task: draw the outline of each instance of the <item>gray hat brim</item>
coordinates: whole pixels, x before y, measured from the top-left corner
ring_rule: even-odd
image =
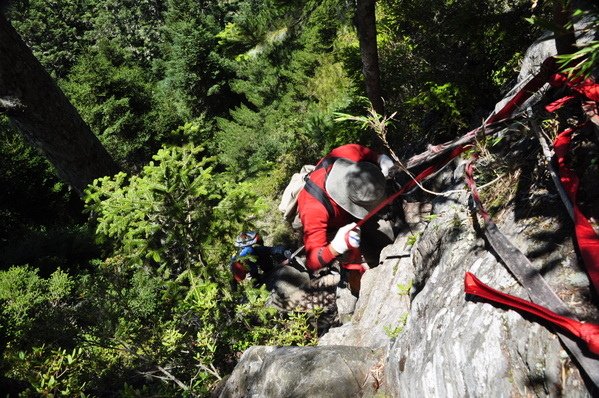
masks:
[[[376,208],[385,198],[385,179],[380,169],[374,164],[367,162],[356,162],[343,158],[339,158],[334,163],[327,177],[325,184],[325,189],[332,199],[341,207],[353,216],[359,219],[363,219],[368,213]],[[356,192],[355,186],[361,191],[364,189],[368,195],[368,200],[352,200],[363,192]]]

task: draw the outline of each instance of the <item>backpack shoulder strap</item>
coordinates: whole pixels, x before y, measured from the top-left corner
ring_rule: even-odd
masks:
[[[340,157],[328,156],[324,158],[323,158],[320,163],[318,163],[314,170],[317,170],[321,168],[329,169],[329,167],[333,165],[333,163]],[[326,172],[328,175],[328,170]]]
[[[305,176],[305,190],[314,197],[324,206],[330,218],[334,216],[334,211],[333,207],[324,190],[320,187],[315,184],[310,178],[310,174],[314,171],[323,168],[325,169],[325,182],[328,175],[328,170],[339,157],[334,157],[332,156],[323,158],[313,171],[309,173]]]
[[[305,190],[314,197],[324,206],[328,213],[329,217],[334,217],[334,210],[330,201],[326,195],[325,191],[308,178],[307,177],[305,185]]]

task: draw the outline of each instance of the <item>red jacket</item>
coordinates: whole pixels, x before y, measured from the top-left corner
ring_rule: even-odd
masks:
[[[298,197],[298,210],[303,227],[303,236],[306,253],[306,267],[313,271],[320,269],[333,261],[335,257],[328,247],[330,240],[327,235],[332,238],[339,228],[349,223],[356,221],[356,219],[334,202],[326,192],[325,185],[326,177],[332,166],[324,168],[318,168],[310,174],[310,180],[324,191],[332,206],[334,216],[330,216],[324,205],[310,193],[303,188]],[[320,160],[317,166],[327,157],[337,157],[349,159],[355,162],[368,161],[378,165],[378,153],[366,147],[356,144],[348,144],[334,149],[324,158]]]

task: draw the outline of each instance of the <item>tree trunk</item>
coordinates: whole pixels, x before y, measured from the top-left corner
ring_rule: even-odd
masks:
[[[357,11],[356,15],[360,49],[367,95],[375,111],[383,116],[384,113],[384,105],[380,81],[380,74],[378,58],[378,52],[376,39],[375,0],[357,0]]]
[[[0,13],[0,113],[5,113],[32,145],[39,149],[55,168],[59,177],[67,183],[81,195],[86,186],[96,178],[115,174],[120,169],[63,93],[4,16]]]
[[[366,92],[374,110],[380,115],[385,114],[380,78],[380,74],[376,36],[377,36],[375,14],[375,0],[357,0],[356,21],[363,68],[362,70],[365,78]],[[382,149],[382,140],[374,133],[374,146]]]

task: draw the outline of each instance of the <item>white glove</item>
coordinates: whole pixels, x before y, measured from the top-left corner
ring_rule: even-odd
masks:
[[[333,250],[339,254],[343,254],[349,249],[348,244],[354,248],[358,248],[360,245],[360,236],[361,232],[359,228],[356,228],[356,224],[355,222],[344,226],[339,229],[330,244]]]
[[[390,169],[394,166],[394,162],[391,158],[384,154],[380,154],[378,158],[378,162],[382,172],[385,177],[388,177]]]

